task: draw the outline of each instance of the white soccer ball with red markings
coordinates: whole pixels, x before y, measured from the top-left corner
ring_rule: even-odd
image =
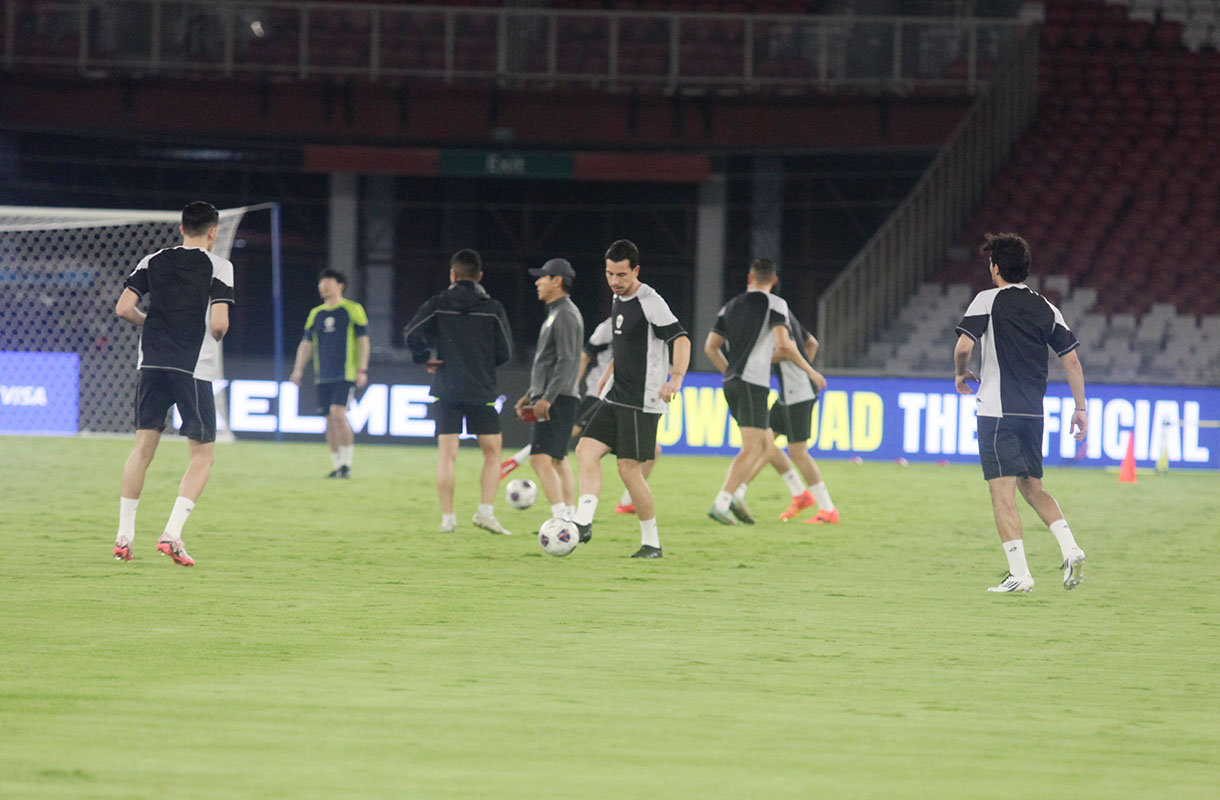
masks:
[[[536,483],[527,479],[515,479],[508,482],[505,494],[507,502],[513,507],[520,510],[526,509],[533,505],[538,495],[538,488]]]
[[[555,556],[565,556],[572,552],[579,542],[579,533],[574,523],[570,521],[552,518],[543,524],[539,531],[539,541],[544,550],[549,554]]]

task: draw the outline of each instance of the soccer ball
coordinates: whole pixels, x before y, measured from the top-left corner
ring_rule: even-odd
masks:
[[[536,501],[538,494],[537,484],[527,479],[515,479],[508,482],[506,489],[506,501],[515,508],[521,510],[529,508]]]
[[[579,542],[579,535],[574,523],[566,520],[552,518],[543,524],[539,531],[539,541],[544,550],[549,554],[555,556],[565,556],[572,552]]]

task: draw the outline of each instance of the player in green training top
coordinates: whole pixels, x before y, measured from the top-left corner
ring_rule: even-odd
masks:
[[[370,342],[366,312],[360,304],[342,297],[347,277],[337,270],[327,269],[319,274],[318,291],[324,303],[311,310],[305,323],[304,336],[298,348],[291,381],[300,386],[305,365],[312,353],[315,382],[317,386],[317,413],[327,416],[326,439],[331,451],[333,470],[327,478],[349,478],[351,474],[354,434],[345,415],[355,389],[367,386]]]

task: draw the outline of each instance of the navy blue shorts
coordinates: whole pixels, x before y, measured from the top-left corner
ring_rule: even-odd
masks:
[[[317,406],[316,413],[323,415],[328,414],[331,406],[341,406],[346,408],[352,399],[354,388],[354,382],[346,381],[330,381],[317,383]]]

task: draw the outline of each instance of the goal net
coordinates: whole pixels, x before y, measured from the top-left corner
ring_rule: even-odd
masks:
[[[0,432],[53,433],[119,433],[133,430],[138,328],[116,317],[113,312],[125,280],[141,258],[160,249],[180,244],[180,212],[0,206]],[[219,235],[212,252],[228,259],[238,226],[248,208],[221,210]],[[229,433],[221,393],[217,395],[218,438]],[[214,386],[219,393],[225,383],[219,380]]]

